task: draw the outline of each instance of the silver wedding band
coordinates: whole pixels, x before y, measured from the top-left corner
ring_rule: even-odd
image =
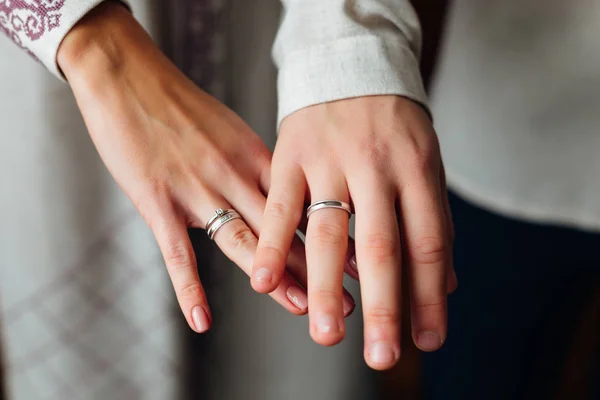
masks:
[[[214,216],[209,220],[205,228],[210,239],[213,240],[216,233],[220,228],[229,222],[236,219],[242,219],[239,213],[232,209],[217,209]]]
[[[352,212],[351,208],[348,203],[340,201],[334,200],[325,200],[323,201],[319,201],[312,204],[307,208],[307,218],[309,218],[311,214],[319,210],[330,208],[343,210],[347,212],[350,218]]]

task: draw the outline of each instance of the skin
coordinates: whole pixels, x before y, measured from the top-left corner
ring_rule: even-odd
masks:
[[[250,274],[260,231],[260,221],[266,202],[265,194],[269,189],[269,175],[272,154],[258,136],[233,112],[193,84],[164,56],[127,10],[116,3],[106,2],[89,14],[67,36],[59,48],[58,63],[70,84],[93,141],[108,170],[139,211],[152,230],[163,255],[182,311],[190,327],[200,333],[209,329],[212,319],[206,296],[198,275],[195,256],[186,228],[203,228],[217,208],[235,208],[244,218],[227,223],[215,234],[215,242],[226,255],[246,273]],[[305,251],[302,243],[296,236],[281,280],[269,295],[292,314],[301,315],[307,313]],[[344,293],[345,314],[349,315],[355,307],[352,297]]]
[[[285,261],[297,224],[303,213],[305,196],[312,202],[333,199],[352,203],[356,214],[356,254],[361,283],[366,362],[374,369],[391,368],[400,358],[401,267],[406,268],[411,294],[411,313],[413,337],[417,346],[426,352],[439,349],[446,337],[447,324],[446,305],[447,293],[454,290],[457,284],[451,261],[453,231],[446,194],[446,187],[437,138],[428,115],[414,102],[398,96],[371,96],[322,104],[300,110],[283,120],[272,164],[271,184],[252,276],[252,285],[259,292],[268,293],[275,289],[283,276]],[[312,214],[307,227],[308,294],[311,337],[321,345],[334,345],[343,339],[345,332],[342,302],[342,280],[347,246],[348,218],[344,210],[326,209]]]
[[[58,63],[70,83],[91,136],[107,168],[150,226],[162,251],[183,314],[191,328],[200,333],[209,329],[212,319],[186,228],[203,227],[217,208],[235,208],[244,218],[227,223],[215,236],[216,243],[225,254],[252,278],[251,283],[258,292],[267,293],[292,314],[310,314],[310,334],[317,343],[330,346],[342,340],[345,332],[344,316],[351,314],[355,303],[342,286],[343,272],[360,279],[364,318],[365,358],[373,369],[391,368],[400,356],[400,267],[404,267],[410,280],[413,338],[420,348],[427,351],[438,349],[446,338],[446,294],[457,286],[451,263],[452,229],[437,138],[427,115],[419,105],[398,96],[363,97],[319,105],[300,110],[284,119],[274,156],[240,117],[193,84],[170,63],[126,9],[112,2],[105,2],[81,21],[67,36],[59,49]],[[348,216],[344,211],[329,209],[316,212],[308,222],[303,219],[306,200],[336,199],[352,203],[356,214],[356,247],[348,235]],[[306,249],[295,234],[297,227],[306,228],[307,244]]]

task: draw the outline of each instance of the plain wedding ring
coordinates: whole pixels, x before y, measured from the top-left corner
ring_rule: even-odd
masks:
[[[319,201],[312,204],[307,208],[307,218],[309,218],[311,214],[319,210],[330,208],[343,210],[347,212],[350,218],[352,212],[351,208],[348,203],[340,201],[334,200],[322,200],[324,201]]]
[[[205,228],[210,239],[213,240],[216,233],[219,229],[227,223],[233,220],[238,219],[242,219],[239,213],[232,209],[220,209],[215,210],[215,215],[209,220]]]

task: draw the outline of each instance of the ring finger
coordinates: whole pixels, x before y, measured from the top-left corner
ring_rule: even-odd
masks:
[[[356,211],[356,252],[361,281],[361,293],[364,317],[365,359],[372,368],[383,370],[391,367],[399,360],[400,352],[401,253],[399,231],[395,207],[395,191],[393,187],[379,182],[377,176],[350,181],[350,189]],[[365,186],[364,182],[369,182],[370,186]]]
[[[255,257],[258,240],[253,232],[242,218],[229,219],[214,232],[213,239],[224,254],[248,275],[252,273],[252,265]],[[305,289],[289,274],[285,272],[280,283],[270,296],[290,312],[300,315],[307,312],[308,303]],[[216,196],[200,208],[203,219],[198,218],[202,228],[206,228],[205,222],[216,216],[214,225],[220,223],[221,218],[227,218],[227,216],[219,217],[215,215],[217,209],[230,210],[231,206],[225,199],[219,196]]]

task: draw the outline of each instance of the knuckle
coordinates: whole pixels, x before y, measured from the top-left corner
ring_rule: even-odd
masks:
[[[256,160],[258,164],[266,168],[270,167],[271,163],[271,153],[267,147],[261,139],[257,135],[250,136],[255,140],[250,140],[246,147],[245,151],[252,159]],[[249,133],[252,134],[252,132]]]
[[[271,218],[279,220],[284,220],[290,218],[296,219],[300,219],[299,213],[297,210],[293,210],[290,206],[282,202],[276,201],[278,202],[268,202],[265,211],[265,215]]]
[[[340,225],[335,223],[331,221],[323,220],[319,220],[316,225],[312,234],[312,236],[315,240],[317,246],[328,247],[338,247],[344,244],[344,240],[348,234]]]
[[[365,241],[363,246],[368,256],[374,263],[378,264],[390,261],[398,257],[398,244],[396,239],[389,235],[381,233],[371,233],[366,236]]]
[[[173,241],[169,244],[165,254],[165,260],[167,267],[171,270],[175,271],[181,269],[192,267],[195,263],[195,259],[192,250],[186,245],[178,241]]]
[[[223,174],[228,176],[236,173],[236,170],[235,165],[229,157],[227,157],[223,154],[222,154],[217,158],[217,162],[216,165],[220,172]]]
[[[373,141],[368,144],[365,144],[365,154],[368,160],[374,163],[380,163],[382,160],[386,159],[390,152],[388,145],[380,141]]]
[[[417,310],[422,312],[435,311],[444,310],[446,306],[445,299],[441,298],[442,299],[435,299],[427,301],[420,301],[422,302],[415,301],[413,307]]]
[[[273,218],[280,219],[284,219],[288,212],[288,207],[284,203],[278,202],[269,202],[266,207],[265,211],[266,212],[264,213]]]
[[[201,285],[197,282],[187,282],[179,287],[177,291],[180,298],[183,299],[195,300],[203,298],[203,291]]]
[[[202,170],[209,172],[209,174],[218,178],[219,179],[224,179],[233,175],[237,175],[237,170],[233,161],[221,150],[215,147],[211,151],[207,152],[207,154],[204,160]]]
[[[382,141],[377,138],[370,136],[368,140],[363,143],[360,148],[360,152],[363,158],[361,165],[367,165],[372,170],[382,173],[389,170],[391,166],[390,157],[391,152],[390,145],[386,142]]]
[[[440,171],[439,170],[441,162],[440,157],[439,144],[435,135],[419,137],[410,137],[404,144],[404,152],[406,161],[410,167],[418,173],[428,173]]]
[[[338,299],[341,299],[342,295],[342,290],[335,290],[333,287],[321,286],[313,289],[310,293],[311,296],[314,296],[315,300],[322,305],[332,304],[336,303]]]
[[[172,201],[169,192],[167,183],[157,178],[142,179],[145,182],[141,190],[137,193],[130,195],[131,200],[133,204],[140,213],[142,217],[149,225],[152,228],[157,225],[158,220],[161,215],[158,211],[164,208],[164,206]]]
[[[394,310],[388,307],[384,306],[377,306],[366,310],[365,317],[366,323],[376,325],[396,325],[396,326],[400,324],[400,315],[399,310]]]
[[[255,247],[257,243],[257,239],[253,232],[249,230],[246,226],[242,226],[233,230],[229,237],[229,242],[234,248],[243,250]]]
[[[263,257],[267,256],[271,259],[274,259],[279,261],[286,260],[287,256],[280,247],[280,244],[274,242],[268,241],[259,242],[258,252],[260,252]]]
[[[148,198],[146,197],[155,198],[160,197],[162,194],[167,192],[167,183],[157,177],[149,177],[144,179],[143,178],[144,186],[144,190],[143,191],[144,197],[141,198]]]
[[[412,247],[411,256],[414,263],[428,265],[444,262],[446,255],[447,245],[441,237],[437,236],[431,236],[429,237],[424,237],[417,239]]]
[[[420,175],[427,175],[437,170],[439,162],[439,158],[436,153],[428,149],[414,149],[411,156],[408,159],[409,164],[416,173]]]

